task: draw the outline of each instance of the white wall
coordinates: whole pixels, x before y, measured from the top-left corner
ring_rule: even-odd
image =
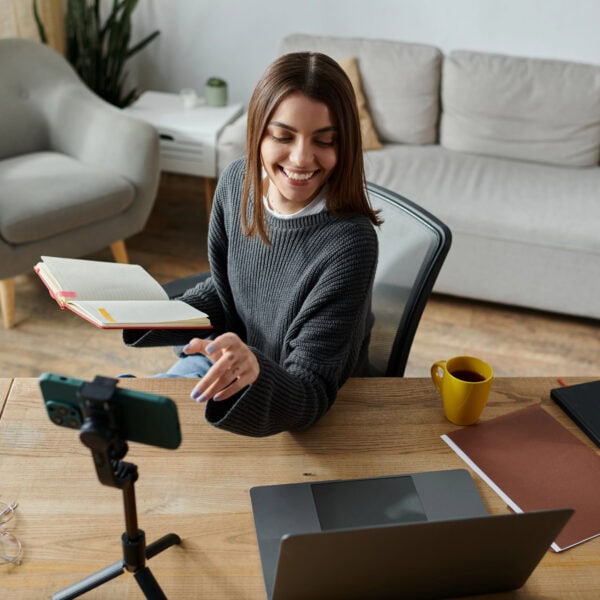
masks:
[[[563,59],[600,64],[600,1],[596,0],[140,0],[134,16],[133,42],[157,28],[162,34],[130,62],[131,83],[137,83],[139,88],[176,92],[183,87],[194,87],[201,94],[203,82],[213,74],[228,80],[231,100],[247,102],[256,81],[268,63],[277,56],[280,39],[290,33],[332,34],[418,42],[435,45],[444,51],[461,48],[527,56]]]

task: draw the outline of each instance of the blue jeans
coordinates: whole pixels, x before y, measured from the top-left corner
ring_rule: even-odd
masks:
[[[185,355],[176,362],[164,373],[160,373],[153,375],[153,377],[162,378],[196,378],[203,377],[212,365],[212,362],[205,356],[201,354],[194,354],[190,355]]]

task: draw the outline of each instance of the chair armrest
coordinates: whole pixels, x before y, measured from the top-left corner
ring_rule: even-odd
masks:
[[[142,193],[155,193],[158,184],[160,155],[158,135],[155,129],[147,123],[135,119],[101,99],[78,82],[66,81],[51,93],[52,98],[46,97],[39,107],[46,115],[51,150],[67,154],[91,166],[118,173],[128,180]]]
[[[163,288],[167,293],[170,299],[178,298],[184,294],[188,289],[192,288],[197,284],[206,280],[210,276],[210,272],[199,272],[180,278],[171,281],[163,284]]]

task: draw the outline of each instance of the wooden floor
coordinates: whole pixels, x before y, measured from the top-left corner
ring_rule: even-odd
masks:
[[[431,362],[460,354],[477,355],[491,363],[498,376],[600,376],[600,322],[438,296],[434,296],[429,302],[416,335],[405,376],[428,376]],[[0,330],[0,376],[36,376],[45,371],[82,378],[92,377],[96,374],[111,376],[126,372],[143,376],[165,370],[175,358],[169,348],[133,349],[123,346],[119,332],[99,330],[67,311],[60,311],[36,276],[32,273],[17,278],[16,327],[10,330]],[[207,269],[205,236],[207,225],[203,195],[203,181],[197,178],[165,174],[162,178],[157,202],[145,231],[127,241],[131,261],[142,265],[161,282]],[[99,260],[112,260],[109,251],[103,251],[90,257]]]

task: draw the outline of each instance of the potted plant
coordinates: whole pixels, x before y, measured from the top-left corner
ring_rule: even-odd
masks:
[[[218,77],[211,77],[205,82],[204,93],[206,104],[210,106],[226,106],[228,99],[228,90],[226,81]]]
[[[131,16],[139,0],[113,0],[112,9],[106,20],[102,24],[100,13],[100,0],[67,0],[65,19],[66,57],[89,88],[105,100],[119,107],[126,107],[136,99],[139,92],[134,88],[124,92],[124,85],[127,74],[124,70],[124,65],[129,58],[138,52],[159,35],[160,31],[155,31],[133,46],[129,47],[131,32]],[[46,33],[37,9],[37,0],[33,0],[33,10],[41,41],[46,43]]]

